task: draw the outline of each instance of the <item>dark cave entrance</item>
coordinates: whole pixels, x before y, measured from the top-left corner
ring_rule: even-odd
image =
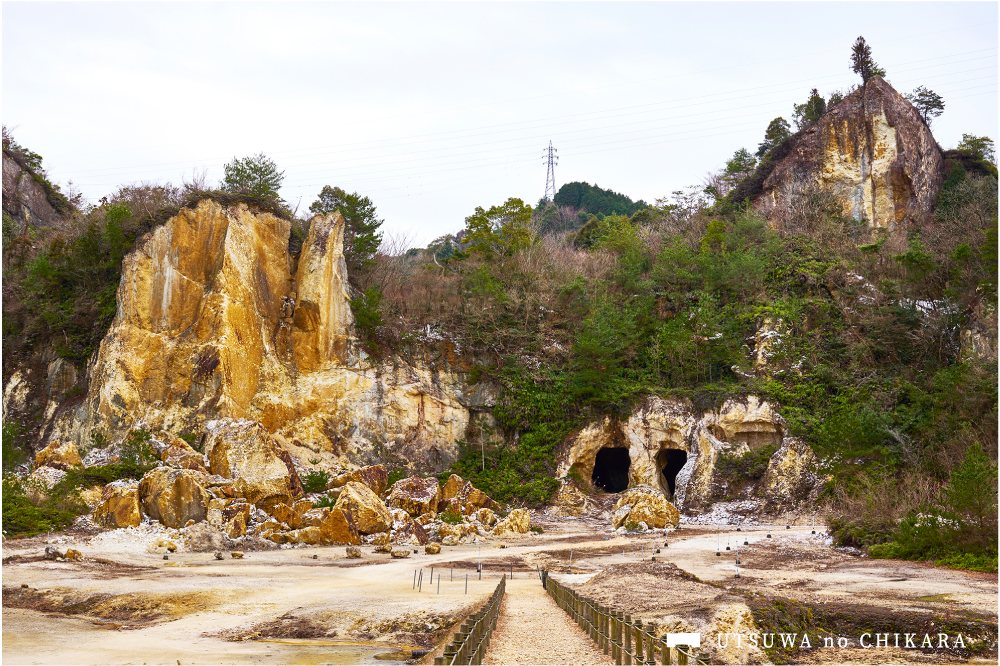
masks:
[[[614,448],[604,447],[599,450],[596,456],[591,480],[594,485],[609,493],[618,493],[627,489],[629,481],[630,456],[626,448]]]
[[[676,477],[687,461],[687,452],[682,450],[672,449],[664,449],[659,452],[657,456],[657,463],[661,470],[661,482],[668,491],[671,499],[674,497],[676,489]]]

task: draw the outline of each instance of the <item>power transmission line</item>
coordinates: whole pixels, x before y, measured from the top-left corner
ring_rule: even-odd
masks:
[[[544,199],[547,201],[553,201],[556,193],[554,170],[555,166],[558,162],[557,150],[553,147],[551,139],[546,153],[547,167],[547,173]]]

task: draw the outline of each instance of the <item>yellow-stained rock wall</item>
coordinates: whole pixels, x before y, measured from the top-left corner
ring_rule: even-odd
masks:
[[[770,217],[778,216],[797,185],[816,184],[837,196],[841,201],[845,216],[867,220],[869,225],[894,230],[907,221],[925,221],[931,214],[934,200],[943,181],[943,157],[929,128],[912,105],[880,77],[873,77],[869,82],[829,109],[825,115],[798,138],[791,152],[780,161],[763,183],[763,190],[754,200],[755,206]]]
[[[457,457],[456,441],[464,439],[471,406],[483,402],[482,387],[468,387],[463,372],[443,361],[435,365],[395,361],[375,365],[355,346],[343,250],[344,220],[338,213],[314,218],[300,257],[288,254],[289,222],[270,214],[251,212],[244,204],[230,207],[205,199],[192,209],[185,209],[149,235],[124,261],[116,318],[101,345],[90,373],[90,388],[84,408],[66,414],[51,431],[86,448],[91,430],[101,431],[112,442],[135,424],[181,432],[203,432],[206,422],[224,417],[261,422],[299,461],[318,457],[331,466],[376,463],[391,455],[412,462],[416,470],[441,471]]]

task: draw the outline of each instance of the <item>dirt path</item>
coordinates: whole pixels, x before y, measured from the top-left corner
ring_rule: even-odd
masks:
[[[531,664],[612,664],[612,660],[603,654],[590,639],[544,591],[537,579],[510,581],[493,636],[483,663],[500,665]]]

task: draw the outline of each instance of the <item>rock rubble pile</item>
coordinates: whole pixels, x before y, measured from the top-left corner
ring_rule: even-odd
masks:
[[[442,486],[436,477],[407,477],[388,486],[388,472],[382,464],[343,472],[330,479],[325,493],[307,498],[290,454],[257,422],[225,418],[208,424],[203,455],[184,440],[168,433],[156,433],[154,445],[160,453],[160,463],[137,481],[128,479],[109,483],[101,491],[90,519],[99,527],[135,529],[151,523],[167,528],[172,546],[189,541],[189,549],[214,548],[244,540],[277,544],[348,545],[450,546],[486,538],[504,538],[524,534],[530,530],[530,512],[517,508],[508,514],[484,492],[454,474]],[[68,464],[82,466],[75,445],[54,443],[40,454],[40,479]]]

